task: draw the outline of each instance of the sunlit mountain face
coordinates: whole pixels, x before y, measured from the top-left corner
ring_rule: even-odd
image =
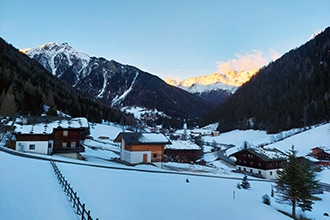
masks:
[[[175,80],[170,78],[166,79],[166,83],[170,85],[178,87],[192,93],[199,95],[203,98],[214,103],[219,104],[223,102],[226,98],[235,93],[238,88],[246,82],[250,80],[252,76],[256,75],[258,73],[258,69],[251,69],[244,71],[239,71],[231,70],[224,74],[222,73],[213,73],[207,76],[190,77],[190,78],[180,81]]]
[[[187,79],[181,81],[177,81],[173,79],[170,78],[166,79],[166,82],[171,85],[181,87],[189,87],[195,84],[205,85],[209,85],[219,83],[233,87],[238,87],[250,80],[250,78],[256,74],[258,70],[259,69],[252,69],[248,70],[240,71],[231,70],[224,74],[222,73],[213,73],[207,76],[203,76],[191,77]]]

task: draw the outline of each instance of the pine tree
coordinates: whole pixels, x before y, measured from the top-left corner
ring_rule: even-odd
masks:
[[[299,161],[296,156],[296,152],[293,145],[292,148],[289,152],[289,157],[287,162],[283,169],[283,170],[278,171],[278,178],[276,181],[276,189],[278,194],[277,201],[282,203],[282,202],[290,204],[292,207],[292,217],[296,219],[296,206],[298,206],[304,211],[311,211],[313,202],[311,199],[311,192],[318,187],[318,186],[315,174],[308,163]]]

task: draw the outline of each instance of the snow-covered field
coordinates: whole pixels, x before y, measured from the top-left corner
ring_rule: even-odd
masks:
[[[105,219],[244,219],[291,219],[276,210],[280,209],[290,213],[292,207],[275,202],[275,198],[271,198],[271,206],[263,205],[261,197],[265,194],[270,195],[271,187],[271,182],[250,181],[251,186],[250,190],[237,189],[236,185],[241,181],[236,179],[222,179],[217,177],[242,177],[242,175],[231,172],[232,168],[216,160],[216,154],[208,153],[203,158],[214,166],[210,167],[187,164],[165,163],[164,169],[176,168],[181,171],[171,171],[171,173],[154,173],[83,166],[58,162],[57,164],[62,173],[86,205],[94,218]],[[79,219],[58,182],[49,162],[15,156],[0,151],[0,219]],[[107,160],[118,157],[118,147],[112,141],[122,129],[116,126],[95,124],[91,126],[91,135],[94,140],[87,140],[86,144],[97,150],[87,148],[84,154],[88,163],[102,164],[111,166],[126,167],[122,165]],[[293,144],[303,156],[312,148],[318,146],[330,147],[330,131],[328,123],[275,143],[268,146],[288,150]],[[207,137],[211,143],[215,138],[218,143],[235,144],[238,149],[246,141],[252,145],[256,145],[270,142],[275,138],[262,131],[249,131],[234,131],[222,134],[216,137]],[[330,219],[322,215],[330,212],[330,193],[326,192],[318,196],[323,200],[315,202],[312,212],[305,212],[306,216],[313,219]],[[330,173],[327,169],[320,173],[319,177],[322,182],[330,183]],[[141,165],[136,168],[150,170],[160,170],[162,169],[145,165]],[[197,173],[206,174],[209,176],[192,176],[188,173]],[[185,182],[188,177],[189,183]],[[103,140],[98,138],[103,136]]]

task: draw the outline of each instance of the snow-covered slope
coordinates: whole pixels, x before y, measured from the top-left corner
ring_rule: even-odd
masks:
[[[75,50],[67,43],[59,43],[51,42],[32,49],[24,49],[20,50],[20,51],[33,58],[38,60],[44,67],[56,76],[60,76],[63,72],[63,67],[64,69],[67,64],[72,67],[74,63],[75,72],[80,73],[77,80],[78,80],[86,75],[86,71],[85,69],[90,62],[90,58],[87,54],[79,52]]]
[[[150,166],[138,166],[138,168],[150,171],[160,171],[164,173],[146,172],[140,172],[119,163],[115,165],[118,169],[106,169],[58,162],[57,164],[62,173],[77,193],[81,200],[91,212],[93,217],[101,219],[201,219],[245,219],[268,220],[291,219],[277,211],[278,209],[290,213],[292,207],[277,202],[271,196],[271,206],[262,203],[262,196],[270,193],[273,183],[249,180],[251,186],[250,190],[237,189],[236,186],[240,179],[229,179],[234,177],[242,178],[241,174],[229,172],[201,174],[201,176],[193,176],[188,173],[190,169],[194,169],[193,164],[178,164],[171,163],[168,165],[180,167],[187,172],[168,173],[164,170]],[[0,219],[79,219],[58,182],[48,161],[30,159],[14,156],[0,151],[0,196]],[[210,140],[222,143],[235,144],[238,148],[245,140],[254,145],[272,142],[276,139],[290,136],[282,141],[274,143],[270,147],[276,146],[283,150],[285,146],[290,147],[293,143],[302,155],[312,147],[321,145],[329,148],[330,138],[330,124],[328,123],[294,135],[298,130],[292,130],[273,135],[268,135],[262,131],[235,131],[223,133],[216,137],[209,136]],[[88,140],[93,147],[104,146],[104,150],[101,148],[94,150],[87,148],[84,156],[97,155],[81,163],[101,163],[105,166],[114,166],[108,159],[114,156],[118,146],[113,146],[112,140],[123,129],[112,124],[93,124],[91,126],[91,135],[95,140]],[[312,211],[303,213],[303,215],[311,219],[328,219],[323,213],[329,213],[330,193],[326,192],[318,196],[322,200],[314,202]],[[323,170],[319,177],[322,182],[329,183],[329,170]],[[202,130],[213,130],[217,125],[210,125]],[[107,161],[97,160],[104,157]],[[223,175],[226,179],[217,178]],[[109,136],[109,141],[103,138]],[[299,208],[297,214],[302,214]],[[214,165],[221,162],[215,161]],[[185,182],[188,177],[189,183]],[[145,211],[147,206],[149,212]]]
[[[224,74],[222,73],[214,73],[207,76],[190,77],[190,78],[180,81],[169,78],[165,81],[169,84],[185,90],[191,93],[196,94],[211,102],[218,104],[224,101],[227,97],[236,92],[239,87],[246,82],[253,76],[257,73],[257,69],[253,69],[246,71],[238,71],[232,70]]]

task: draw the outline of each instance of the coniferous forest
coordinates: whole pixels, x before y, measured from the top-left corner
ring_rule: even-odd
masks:
[[[134,120],[132,116],[122,114],[119,110],[108,107],[90,98],[85,94],[76,90],[69,85],[54,76],[46,70],[36,61],[21,53],[15,48],[0,38],[0,115],[5,116],[30,115],[41,115],[44,111],[43,105],[49,105],[52,110],[56,109],[61,111],[74,117],[82,116],[87,118],[91,121],[99,122],[103,119],[115,122],[129,124],[134,124]]]
[[[270,134],[291,128],[307,126],[330,120],[330,26],[313,39],[298,48],[292,50],[287,53],[277,60],[260,69],[258,74],[245,84],[239,88],[237,92],[216,108],[208,113],[201,121],[201,125],[205,125],[213,122],[219,122],[218,130],[222,131],[226,131],[234,129],[247,129],[251,128],[267,130]]]

